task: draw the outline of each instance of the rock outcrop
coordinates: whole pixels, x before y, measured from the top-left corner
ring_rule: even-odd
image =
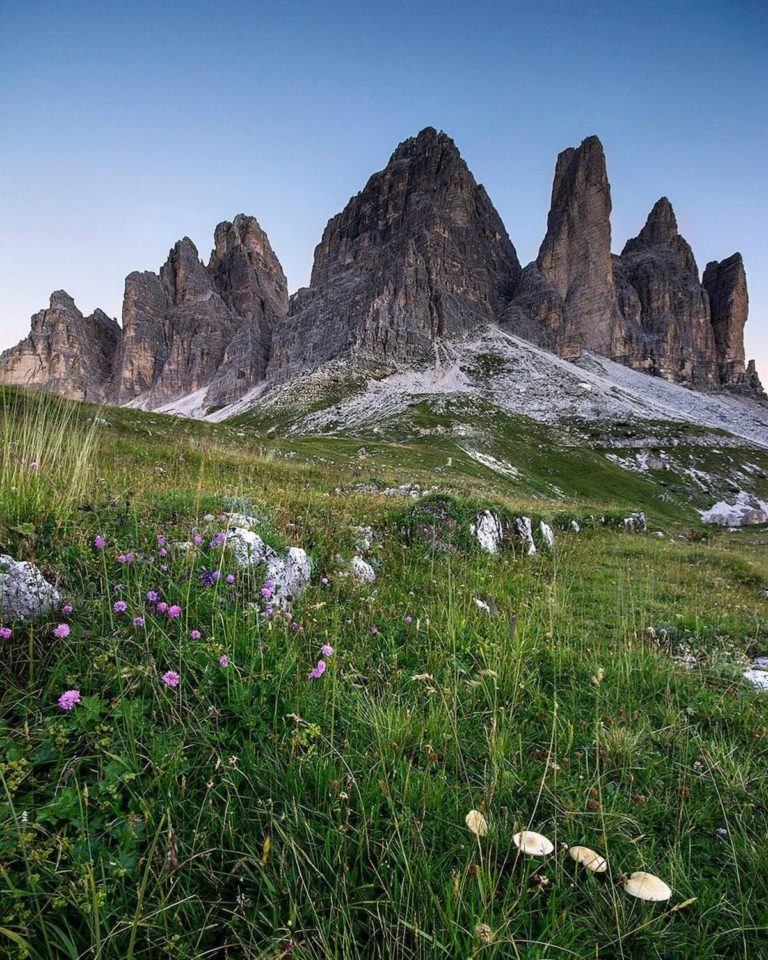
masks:
[[[457,338],[498,320],[517,283],[521,266],[502,222],[482,186],[478,185],[450,137],[429,127],[397,147],[385,169],[371,177],[362,191],[328,224],[316,250],[310,286],[292,297],[289,319],[282,336],[275,338],[269,376],[279,381],[338,356],[353,354],[384,361],[402,360],[424,355],[438,337]]]
[[[264,380],[271,347],[273,327],[287,314],[288,299],[286,279],[266,236],[254,218],[240,215],[232,222],[219,223],[215,233],[215,244],[208,266],[204,266],[192,241],[185,237],[174,246],[159,273],[132,273],[126,280],[123,314],[123,338],[117,355],[110,393],[115,402],[123,403],[139,397],[152,408],[186,394],[205,389],[201,405],[211,409],[233,401]]]
[[[707,264],[703,277],[703,285],[708,295],[712,326],[719,367],[719,382],[724,385],[754,389],[754,384],[750,383],[750,375],[754,374],[754,363],[748,373],[745,363],[744,330],[748,314],[748,297],[746,275],[741,254],[736,253],[722,261],[713,261]]]
[[[565,149],[557,158],[547,230],[536,261],[526,267],[516,296],[505,312],[503,324],[514,332],[568,358],[576,357],[584,350],[611,356],[614,343],[622,334],[622,321],[615,294],[611,255],[611,197],[603,148],[598,138],[591,135],[579,147]]]
[[[638,236],[627,241],[620,257],[613,260],[621,309],[629,328],[622,353],[608,354],[631,367],[666,379],[700,388],[719,386],[718,362],[707,294],[700,282],[698,269],[690,246],[678,232],[675,215],[668,198],[662,197],[654,206]]]
[[[440,339],[460,339],[495,324],[565,358],[576,359],[583,351],[601,355],[643,372],[699,389],[727,389],[764,398],[753,361],[745,365],[744,334],[749,298],[741,255],[708,264],[702,281],[691,248],[678,231],[674,211],[665,196],[656,203],[640,233],[626,243],[620,257],[611,253],[611,194],[603,148],[595,135],[561,152],[556,162],[546,233],[536,259],[522,271],[513,245],[483,186],[478,185],[450,137],[429,127],[398,146],[388,162],[326,227],[315,253],[310,285],[288,298],[286,279],[265,233],[254,218],[241,215],[216,227],[213,250],[206,266],[189,238],[177,242],[159,272],[135,272],[126,277],[122,329],[99,310],[84,318],[67,293],[54,293],[50,308],[33,316],[30,336],[0,357],[0,382],[35,386],[75,398],[156,408],[173,402],[181,412],[211,412],[236,401],[257,386],[266,389],[338,358],[381,367],[422,359]]]
[[[98,309],[86,317],[80,312],[71,296],[63,291],[55,291],[50,298],[50,307],[32,315],[30,334],[16,346],[4,352],[0,357],[0,382],[44,389],[71,399],[97,401],[102,398],[104,387],[111,375],[112,364],[120,336],[120,328],[116,321]]]

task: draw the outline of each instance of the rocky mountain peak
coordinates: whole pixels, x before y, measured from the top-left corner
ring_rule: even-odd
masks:
[[[749,392],[762,394],[762,388],[753,363],[748,368],[745,363],[744,330],[748,315],[749,303],[746,274],[741,254],[737,252],[723,261],[713,261],[707,264],[703,275],[702,284],[708,295],[711,314],[711,320],[717,352],[720,380],[722,384]]]
[[[678,234],[678,227],[676,217],[671,204],[667,197],[661,197],[654,205],[644,225],[635,241],[629,241],[630,245],[632,242],[649,245],[663,243],[670,244]]]

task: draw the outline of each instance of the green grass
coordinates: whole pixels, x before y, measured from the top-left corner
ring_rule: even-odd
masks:
[[[36,561],[61,586],[75,612],[32,625],[16,624],[0,650],[0,956],[12,958],[409,958],[752,958],[766,956],[768,701],[745,685],[739,671],[746,655],[768,652],[767,559],[760,544],[719,532],[697,541],[634,536],[598,523],[577,535],[559,531],[556,554],[483,556],[466,536],[465,523],[483,506],[550,519],[643,507],[674,536],[693,527],[641,485],[613,489],[612,465],[563,501],[468,464],[465,472],[434,473],[446,459],[439,439],[406,443],[362,440],[352,438],[268,439],[240,425],[211,426],[123,410],[96,411],[8,391],[4,394],[0,550]],[[232,568],[230,556],[207,546],[220,524],[203,517],[245,507],[263,519],[265,540],[307,548],[314,562],[313,582],[288,619],[265,619],[254,606],[262,581]],[[447,548],[420,534],[418,504],[357,490],[373,476],[384,486],[411,481],[441,486]],[[373,526],[377,584],[360,587],[340,575],[336,555],[352,556],[358,523]],[[630,900],[618,878],[641,868],[660,875],[674,890],[668,905]],[[561,847],[582,842],[607,856],[611,874],[602,880],[578,871]],[[511,836],[528,825],[552,838],[557,852],[544,860],[518,856]],[[205,538],[199,549],[158,557],[157,534],[188,541],[196,526]],[[146,610],[148,589],[183,607],[178,622]],[[324,642],[336,648],[321,681],[306,679]],[[490,833],[476,839],[463,823],[469,809],[483,810]],[[67,688],[80,689],[83,700],[70,714],[57,709],[57,697]],[[219,566],[237,580],[204,588],[201,574]],[[156,561],[118,565],[115,555],[131,550]],[[178,690],[167,689],[159,678],[169,668],[182,674]],[[66,640],[51,637],[60,620],[72,626]],[[693,670],[678,661],[689,650],[697,659]],[[512,462],[512,435],[498,449]],[[108,540],[103,553],[92,546],[97,532]],[[493,616],[474,603],[494,598]],[[123,615],[111,609],[119,597],[129,606]]]

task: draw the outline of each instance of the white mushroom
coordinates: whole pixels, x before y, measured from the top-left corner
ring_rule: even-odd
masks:
[[[487,835],[488,828],[486,820],[482,813],[476,810],[470,810],[465,819],[466,826],[478,837]]]
[[[549,854],[553,851],[554,847],[550,840],[537,832],[529,831],[523,831],[514,835],[513,840],[517,847],[524,853],[534,856],[545,856]]]
[[[585,867],[589,871],[597,873],[604,873],[607,869],[607,863],[605,859],[593,850],[584,846],[576,845],[569,848],[569,854],[574,861]]]
[[[664,901],[669,900],[672,894],[671,888],[663,881],[654,875],[640,871],[633,873],[623,881],[624,890],[631,896],[648,901]]]

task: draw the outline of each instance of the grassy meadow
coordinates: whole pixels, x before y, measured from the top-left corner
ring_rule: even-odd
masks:
[[[768,700],[740,677],[750,656],[768,653],[768,558],[760,530],[737,534],[707,530],[643,478],[618,469],[592,450],[562,452],[544,432],[524,423],[501,447],[531,456],[540,481],[528,487],[467,461],[463,471],[444,471],[443,439],[287,438],[240,423],[202,424],[130,410],[98,409],[7,389],[0,394],[0,553],[33,561],[59,589],[68,608],[34,624],[1,622],[12,634],[0,642],[0,958],[111,960],[320,960],[472,958],[479,960],[703,960],[768,957]],[[220,535],[230,510],[259,517],[258,535],[277,549],[303,546],[313,561],[312,583],[288,615],[270,607],[261,573],[237,568]],[[528,557],[512,542],[497,557],[481,553],[468,533],[469,522],[485,508],[546,519],[555,526],[556,549]],[[660,876],[674,891],[668,902],[650,903],[628,897],[621,878],[641,869]],[[375,584],[358,584],[342,573],[359,546],[359,526],[370,527]],[[555,851],[542,859],[519,853],[512,836],[526,828],[550,837]],[[583,843],[608,859],[608,873],[596,876],[573,863],[565,847]],[[589,517],[620,518],[634,508],[648,511],[649,533],[635,536]],[[422,501],[373,492],[412,481],[435,491]],[[470,809],[484,814],[488,834],[477,837],[464,823]],[[76,689],[81,697],[70,711],[59,706],[59,696]],[[309,679],[325,645],[324,675]]]

